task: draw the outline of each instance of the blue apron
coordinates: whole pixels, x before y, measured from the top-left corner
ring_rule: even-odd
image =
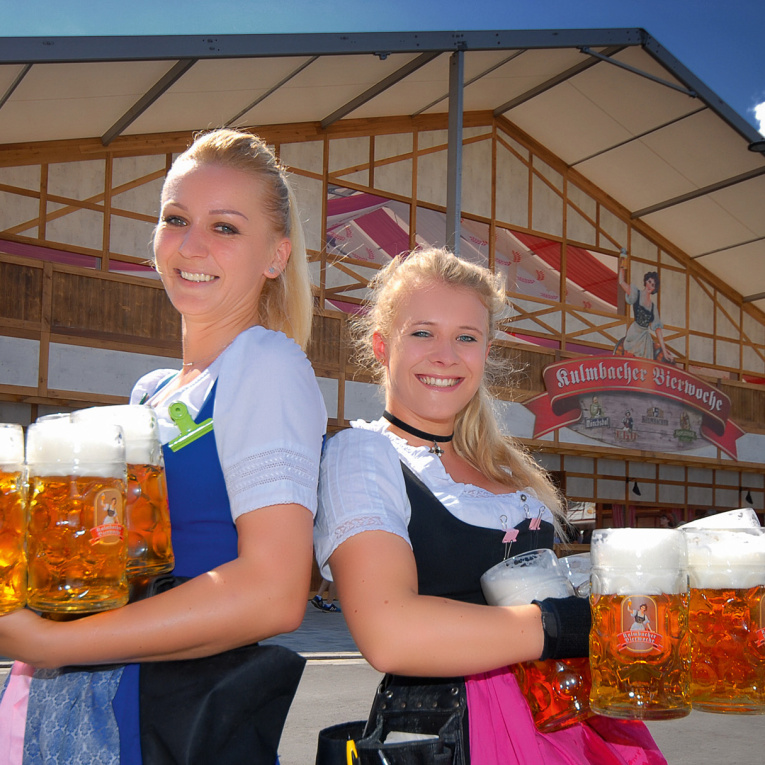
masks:
[[[175,563],[173,575],[187,577],[195,577],[236,558],[238,553],[238,536],[231,514],[231,510],[222,469],[217,452],[214,429],[175,452],[167,446],[163,446]],[[121,765],[140,765],[142,761],[140,748],[138,692],[138,663],[125,666],[113,704],[120,734]],[[196,419],[200,423],[213,416],[216,383],[207,397]]]

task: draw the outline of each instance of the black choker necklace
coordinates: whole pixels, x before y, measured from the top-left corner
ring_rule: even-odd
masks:
[[[382,416],[393,425],[401,430],[421,439],[434,442],[432,447],[430,447],[429,452],[439,457],[443,456],[444,450],[440,448],[438,444],[453,441],[454,433],[447,436],[431,434],[409,425],[385,410]]]

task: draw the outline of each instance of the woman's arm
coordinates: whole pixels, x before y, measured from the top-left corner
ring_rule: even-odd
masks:
[[[334,551],[329,560],[346,621],[362,654],[378,671],[417,676],[454,676],[486,671],[521,661],[538,659],[542,653],[544,641],[540,609],[534,605],[509,608],[467,604],[445,598],[419,595],[415,560],[411,548],[400,536],[384,531],[365,531],[349,538]]]
[[[661,327],[656,327],[654,331],[657,339],[665,357],[671,360],[674,360],[674,355],[667,347],[664,340],[663,336],[663,332]]]
[[[310,582],[312,515],[305,507],[293,504],[264,507],[240,516],[236,522],[239,539],[238,557],[165,593],[118,609],[67,622],[57,622],[41,618],[26,609],[0,618],[0,654],[16,658],[38,667],[194,658],[210,655],[297,628],[303,617]]]
[[[620,256],[619,261],[618,281],[619,285],[626,294],[630,295],[632,287],[626,280],[626,258]]]

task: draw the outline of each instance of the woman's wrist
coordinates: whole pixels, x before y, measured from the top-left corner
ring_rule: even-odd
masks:
[[[585,657],[589,655],[589,635],[591,623],[590,609],[588,600],[572,596],[567,598],[550,598],[540,601],[533,601],[533,604],[540,608],[544,638],[544,647],[540,660]]]

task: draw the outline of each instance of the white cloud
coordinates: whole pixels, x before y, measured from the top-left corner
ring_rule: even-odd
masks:
[[[755,118],[758,124],[760,133],[765,135],[765,101],[754,107]]]

